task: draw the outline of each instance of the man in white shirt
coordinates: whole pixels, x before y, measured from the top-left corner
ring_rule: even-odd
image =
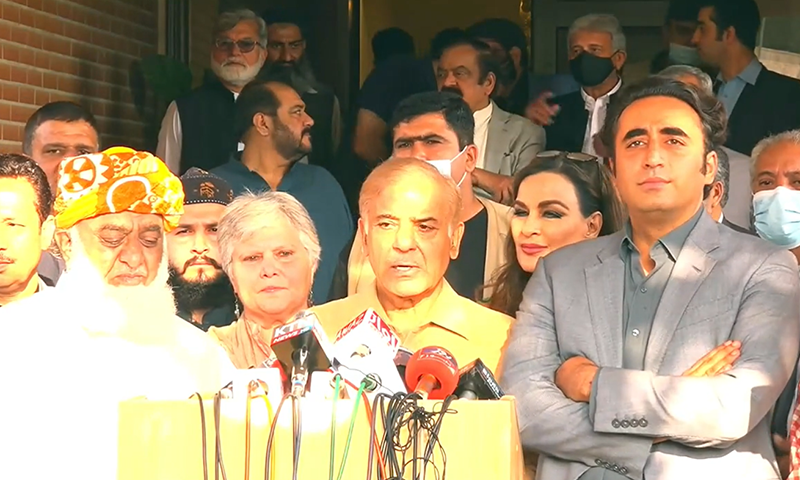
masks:
[[[618,20],[611,14],[590,14],[575,20],[569,30],[569,64],[572,75],[582,88],[578,91],[553,98],[552,92],[545,92],[528,108],[527,115],[537,125],[545,126],[547,134],[547,149],[591,154],[601,156],[603,152],[597,152],[595,138],[604,125],[608,103],[620,88],[622,83],[620,74],[627,58],[625,35]]]
[[[509,204],[513,201],[511,197],[512,176],[529,163],[544,146],[545,140],[544,129],[519,116],[501,110],[491,99],[497,89],[497,73],[500,67],[489,46],[482,41],[466,38],[450,44],[443,52],[437,68],[437,81],[439,90],[452,92],[461,96],[471,108],[475,122],[474,141],[478,151],[476,167],[472,175],[473,185],[478,193],[502,203]]]
[[[0,383],[11,388],[0,400],[0,419],[5,437],[14,440],[3,445],[4,477],[30,479],[65,477],[103,480],[116,477],[118,406],[121,401],[142,397],[153,400],[183,400],[197,392],[209,398],[228,381],[234,369],[226,355],[205,333],[177,317],[168,278],[165,233],[175,227],[184,207],[180,180],[170,173],[162,162],[150,154],[117,146],[104,152],[67,159],[61,164],[59,186],[55,207],[56,242],[68,267],[57,286],[0,309],[0,322],[6,342],[0,350]]]
[[[243,146],[235,136],[233,130],[234,103],[241,89],[257,76],[266,59],[267,29],[264,20],[251,11],[245,9],[222,13],[215,24],[210,64],[217,79],[205,83],[185,96],[174,101],[169,105],[161,126],[156,153],[167,165],[173,173],[181,174],[193,166],[207,171],[228,161],[231,154],[241,150]]]

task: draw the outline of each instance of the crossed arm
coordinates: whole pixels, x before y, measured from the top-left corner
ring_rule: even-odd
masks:
[[[791,373],[800,341],[800,306],[797,301],[798,283],[797,271],[782,253],[771,256],[748,281],[731,335],[732,341],[712,351],[681,376],[657,375],[651,372],[599,367],[579,356],[562,363],[555,329],[552,289],[544,261],[532,276],[507,350],[504,383],[510,393],[517,396],[521,431],[524,445],[552,456],[591,465],[598,458],[624,465],[634,474],[642,469],[653,443],[668,440],[695,447],[724,447],[743,437],[767,415]],[[613,427],[613,421],[635,413],[648,419],[646,427],[626,428]],[[595,399],[591,409],[588,401],[594,385]]]

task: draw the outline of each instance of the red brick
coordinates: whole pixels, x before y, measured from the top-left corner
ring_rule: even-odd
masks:
[[[57,90],[58,88],[58,76],[52,73],[44,73],[43,83],[43,87],[48,89]]]
[[[42,0],[27,0],[28,6],[33,9],[37,10],[41,10],[43,5],[43,4]]]
[[[3,59],[13,62],[20,62],[20,48],[16,45],[11,44],[3,45]]]
[[[0,39],[3,40],[11,40],[11,27],[7,24],[3,23],[1,24],[0,25]]]
[[[35,104],[40,106],[50,102],[51,97],[50,93],[44,90],[38,90],[38,88],[35,92]]]
[[[20,142],[22,139],[21,131],[21,127],[18,125],[4,124],[2,127],[3,140],[7,141]]]
[[[20,87],[19,94],[19,103],[31,104],[31,105],[35,104],[35,96],[34,89],[30,87]]]
[[[2,18],[7,21],[18,23],[20,20],[20,8],[18,5],[10,4],[2,4]]]
[[[5,63],[0,63],[0,80],[10,80],[11,76],[11,67],[9,64]]]
[[[12,66],[10,73],[10,81],[15,82],[13,83],[23,84],[27,83],[28,77],[28,71],[26,68],[19,66]]]
[[[28,84],[32,86],[41,87],[43,86],[43,72],[35,70],[29,70],[28,75]]]
[[[0,103],[0,120],[6,120],[6,121],[10,120],[10,105],[6,103]]]
[[[30,27],[34,27],[35,23],[35,13],[28,9],[20,9],[20,20],[19,20],[21,24]]]
[[[42,34],[35,30],[30,30],[29,35],[28,46],[32,48],[41,49],[43,44],[43,38]]]
[[[50,55],[47,53],[42,51],[38,51],[34,53],[34,65],[39,68],[46,69],[50,69]]]

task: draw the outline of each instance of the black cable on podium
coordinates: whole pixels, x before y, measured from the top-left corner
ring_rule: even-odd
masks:
[[[205,415],[203,399],[201,393],[195,392],[190,398],[197,396],[198,399],[201,424],[201,433],[202,437],[201,442],[202,453],[203,469],[203,480],[209,480],[207,448],[207,432]]]
[[[406,468],[411,463],[413,478],[418,479],[417,462],[421,460],[424,471],[431,464],[434,470],[434,477],[445,479],[447,458],[438,436],[445,414],[450,412],[449,405],[456,398],[452,395],[443,401],[440,411],[428,412],[418,404],[419,395],[399,393],[391,396],[380,394],[376,397],[373,413],[377,412],[379,402],[384,431],[381,448],[387,470],[385,480],[394,480],[404,478]],[[428,439],[422,456],[418,456],[416,444],[420,430],[428,431]],[[432,457],[437,446],[442,458],[443,467],[441,474]],[[373,448],[370,444],[367,479],[371,480],[374,457]],[[402,443],[401,438],[404,432],[409,433],[406,441]],[[412,448],[411,459],[406,459],[407,452]],[[398,461],[397,454],[402,455],[402,461]]]

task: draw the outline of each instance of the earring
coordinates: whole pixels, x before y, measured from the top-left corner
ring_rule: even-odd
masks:
[[[307,308],[310,308],[314,306],[313,299],[313,290],[310,290],[307,302]]]
[[[237,320],[240,318],[240,302],[238,297],[239,296],[234,293],[234,313]]]

